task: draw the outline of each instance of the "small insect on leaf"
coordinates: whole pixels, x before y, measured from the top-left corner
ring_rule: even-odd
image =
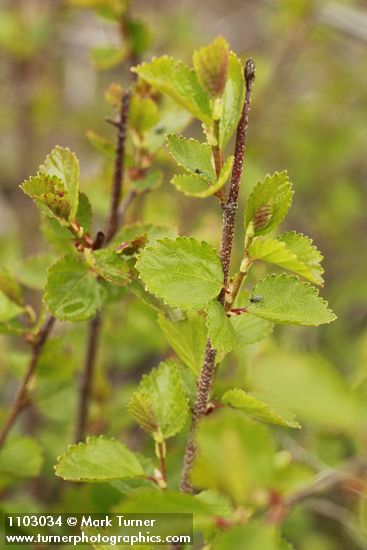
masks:
[[[255,303],[259,302],[263,300],[263,296],[259,295],[251,297],[250,296],[250,301],[251,303]]]
[[[197,174],[202,174],[203,173],[202,170],[201,170],[197,168],[196,167],[194,171],[196,175]]]

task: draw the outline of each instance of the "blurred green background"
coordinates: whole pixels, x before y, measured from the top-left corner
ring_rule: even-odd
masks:
[[[217,387],[233,384],[272,391],[293,408],[305,429],[296,436],[280,436],[282,444],[292,452],[303,451],[306,463],[337,464],[366,448],[367,432],[354,399],[360,396],[367,402],[367,256],[366,252],[367,96],[367,7],[365,1],[247,0],[133,0],[130,13],[143,22],[137,38],[144,60],[165,53],[190,62],[191,52],[221,33],[242,58],[254,57],[257,69],[241,200],[265,173],[287,169],[295,190],[294,204],[284,227],[310,235],[325,257],[326,283],[322,293],[339,317],[335,323],[316,329],[278,327],[270,339],[240,351],[222,368]],[[108,206],[109,164],[90,144],[85,134],[90,128],[113,138],[113,131],[103,120],[110,112],[103,93],[112,80],[128,87],[130,60],[102,54],[108,48],[120,49],[120,37],[116,23],[83,6],[83,0],[2,0],[0,11],[0,262],[25,280],[28,272],[19,261],[23,257],[51,250],[41,231],[36,208],[17,186],[34,171],[55,143],[74,149],[81,163],[82,187],[92,199],[97,230]],[[0,487],[9,510],[43,509],[46,504],[60,511],[82,508],[103,511],[118,499],[112,489],[63,486],[52,477],[52,465],[71,439],[77,386],[76,379],[83,360],[85,324],[60,326],[41,359],[35,403],[16,427],[35,434],[44,449],[45,463],[39,480],[15,482],[3,477]],[[113,306],[105,323],[91,414],[91,431],[111,433],[127,439],[137,448],[144,446],[144,436],[134,428],[124,409],[137,379],[170,353],[151,310],[129,297],[123,307]],[[307,506],[296,510],[286,522],[286,535],[301,550],[342,550],[366,547],[367,515],[363,493],[357,501],[338,494],[333,499],[349,513],[342,519]],[[177,225],[180,233],[198,236],[218,246],[221,220],[215,200],[202,202],[181,196],[168,182],[174,166],[163,151],[157,160],[167,173],[163,187],[155,193],[140,199],[129,212],[129,219]],[[5,412],[27,359],[27,351],[16,338],[0,337],[1,414]],[[168,460],[172,478],[178,480],[181,448],[177,444]],[[38,309],[40,294],[30,288],[27,299]],[[242,227],[238,223],[237,260],[241,251]],[[201,128],[191,125],[186,134],[200,136]],[[262,265],[252,275],[257,279],[266,272]]]

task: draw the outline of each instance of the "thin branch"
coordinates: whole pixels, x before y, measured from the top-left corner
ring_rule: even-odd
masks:
[[[87,347],[84,366],[80,382],[79,397],[80,395],[75,438],[76,443],[84,439],[88,420],[88,411],[91,392],[95,369],[101,324],[101,315],[100,313],[88,324],[88,336]]]
[[[125,145],[127,129],[129,106],[130,96],[130,92],[123,92],[122,94],[120,114],[116,129],[117,127],[117,136],[115,156],[115,163],[112,190],[110,209],[109,216],[107,221],[106,238],[107,243],[110,241],[116,232],[119,226],[119,210],[124,172]]]
[[[246,61],[245,70],[246,92],[245,102],[237,131],[234,160],[228,199],[223,208],[223,219],[220,254],[224,275],[223,289],[218,297],[219,302],[223,305],[225,301],[225,295],[228,282],[229,271],[232,252],[235,223],[240,185],[242,175],[249,117],[252,89],[255,76],[255,63],[250,59]],[[212,349],[210,339],[207,340],[205,357],[198,381],[196,400],[194,408],[191,427],[185,451],[183,468],[180,487],[183,492],[192,492],[193,488],[189,478],[196,452],[195,436],[198,423],[206,413],[207,405],[215,376],[216,368],[215,362],[216,356],[216,351]]]
[[[113,238],[120,224],[120,218],[124,214],[132,199],[128,193],[122,202],[120,211],[120,204],[124,174],[125,149],[125,145],[127,130],[130,96],[129,92],[122,92],[120,112],[118,120],[113,122],[117,132],[115,155],[115,161],[113,177],[110,210],[108,215],[106,233],[98,232],[93,242],[92,246],[93,250],[99,249]],[[102,321],[102,314],[100,313],[89,323],[88,330],[88,339],[85,360],[80,382],[78,412],[76,422],[75,438],[76,442],[84,440],[88,421],[88,412],[96,362]]]
[[[52,316],[48,316],[45,322],[32,342],[32,353],[28,367],[20,384],[9,412],[6,422],[0,432],[0,448],[3,446],[12,427],[21,413],[31,402],[28,395],[27,396],[28,385],[35,371],[41,353],[55,322],[55,318]]]

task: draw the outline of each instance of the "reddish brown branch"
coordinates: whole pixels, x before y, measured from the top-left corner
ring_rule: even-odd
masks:
[[[0,447],[3,446],[12,427],[23,410],[32,403],[27,393],[28,385],[35,371],[40,355],[50,333],[55,322],[55,318],[49,315],[44,324],[32,342],[32,353],[28,367],[19,386],[12,405],[11,406],[6,422],[0,432]]]
[[[238,198],[243,167],[252,89],[255,76],[255,65],[252,59],[246,61],[245,70],[246,92],[245,102],[237,130],[234,161],[228,198],[223,208],[223,217],[220,255],[223,267],[224,277],[223,289],[218,297],[219,303],[224,304],[226,288],[228,284],[229,271],[232,252],[235,221],[238,204]],[[216,368],[215,362],[216,358],[216,351],[212,349],[210,339],[207,340],[205,357],[198,381],[196,400],[193,412],[192,423],[185,451],[183,468],[181,480],[181,491],[186,492],[192,492],[192,485],[190,479],[190,474],[196,453],[196,447],[195,436],[198,423],[205,414],[215,376]]]
[[[128,118],[129,109],[130,93],[128,92],[123,92],[121,102],[121,106],[119,118],[116,125],[117,131],[116,151],[115,156],[115,161],[113,181],[109,216],[107,221],[106,238],[107,244],[115,234],[119,226],[119,209],[122,191],[122,187],[124,172],[125,144],[126,139]]]
[[[85,436],[88,419],[88,411],[90,398],[94,376],[101,325],[101,314],[99,314],[88,324],[88,336],[87,347],[84,366],[80,383],[79,398],[79,407],[77,417],[77,421],[75,439],[76,442],[82,441]]]

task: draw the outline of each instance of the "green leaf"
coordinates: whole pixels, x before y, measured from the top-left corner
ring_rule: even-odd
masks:
[[[252,314],[277,323],[285,323],[310,326],[317,326],[321,324],[328,323],[336,319],[336,315],[327,307],[328,303],[318,296],[318,290],[308,283],[300,282],[298,277],[282,274],[278,276],[274,275],[269,275],[254,286],[253,295],[261,298],[258,302],[250,303],[247,307],[247,311]]]
[[[232,52],[230,52],[229,57],[228,73],[223,95],[222,100],[222,114],[219,125],[219,146],[223,149],[236,130],[242,112],[245,96],[245,88],[243,68],[240,59]]]
[[[192,480],[196,487],[208,489],[215,489],[229,495],[237,505],[250,503],[256,490],[270,488],[274,473],[275,445],[266,427],[248,420],[245,415],[235,410],[221,409],[201,421],[198,427],[197,436],[198,452],[192,472]]]
[[[261,237],[255,238],[251,243],[249,247],[249,253],[252,259],[260,259],[280,266],[296,273],[316,284],[321,285],[323,284],[322,272],[324,271],[320,263],[323,259],[321,253],[312,244],[312,240],[302,234],[298,234],[294,231],[285,234],[275,239],[265,239]]]
[[[51,177],[57,177],[62,183],[66,191],[67,191],[70,202],[70,221],[74,220],[78,209],[79,189],[79,163],[77,157],[67,148],[56,146],[46,158],[44,164],[39,168],[39,172]]]
[[[208,92],[210,96],[214,98],[222,95],[226,83],[229,59],[229,46],[227,41],[222,37],[217,37],[212,43],[207,46],[202,48],[194,53],[193,58],[193,64],[200,83]]]
[[[159,239],[166,237],[175,238],[178,232],[174,228],[162,225],[158,225],[138,222],[132,224],[123,226],[116,234],[112,240],[111,244],[121,245],[123,243],[128,243],[132,241],[137,237],[143,235],[147,236],[149,244],[153,244]]]
[[[56,475],[66,480],[82,482],[102,482],[112,480],[117,480],[141,477],[144,475],[143,469],[135,455],[123,444],[115,439],[110,439],[103,436],[87,437],[86,443],[79,443],[75,445],[71,445],[65,453],[58,458],[58,462],[55,467]]]
[[[57,262],[49,269],[44,298],[46,304],[52,314],[60,320],[77,321],[92,318],[101,307],[103,295],[103,289],[99,284],[96,277],[88,266],[73,255],[67,255]]]
[[[211,546],[212,550],[245,550],[284,550],[284,541],[281,540],[277,531],[273,526],[264,522],[255,521],[248,524],[234,527],[219,535],[213,542]]]
[[[276,172],[272,175],[266,175],[263,181],[258,183],[250,195],[246,204],[244,220],[246,229],[251,222],[253,228],[253,232],[255,236],[268,233],[277,227],[284,219],[291,205],[293,193],[291,184],[288,177],[287,171]]]
[[[68,222],[71,218],[71,198],[60,179],[55,176],[49,176],[45,174],[38,173],[37,176],[32,176],[21,184],[21,188],[23,192],[32,198],[38,206],[42,208],[43,204],[48,210],[48,212],[61,221]]]
[[[92,221],[92,207],[88,198],[84,193],[79,193],[79,199],[78,208],[76,216],[77,221],[85,233],[86,232],[90,232]]]
[[[136,267],[148,290],[162,299],[169,305],[186,309],[202,309],[210,300],[218,295],[223,285],[223,274],[222,265],[216,252],[207,242],[199,242],[192,238],[179,237],[175,240],[167,239],[160,240],[153,246],[145,248],[137,260]]]
[[[42,290],[46,284],[47,274],[47,270],[56,259],[52,254],[38,254],[33,256],[29,256],[16,261],[14,265],[14,270],[20,283],[26,287],[38,290]]]
[[[25,311],[23,304],[23,293],[19,284],[9,271],[5,269],[0,269],[0,322],[7,322],[24,313]]]
[[[155,439],[159,440],[171,437],[181,431],[186,421],[188,413],[188,402],[185,394],[181,377],[178,366],[172,361],[165,361],[142,378],[138,389],[133,395],[129,404],[128,409],[130,413],[144,430],[152,433]]]
[[[127,285],[131,278],[129,267],[123,256],[116,251],[115,246],[93,251],[89,249],[84,252],[87,261],[92,270],[99,276],[114,285],[121,286]]]
[[[211,112],[209,104],[209,97],[207,93],[200,84],[194,71],[183,63],[167,56],[155,58],[149,63],[144,63],[132,69],[139,77],[147,82],[154,88],[160,92],[171,97],[178,104],[187,110],[198,119],[209,125],[211,124]]]
[[[19,437],[8,440],[0,451],[0,474],[10,475],[21,478],[29,478],[38,476],[41,470],[43,460],[41,448],[38,443],[29,437]]]
[[[262,393],[273,396],[294,412],[301,422],[313,426],[320,427],[330,433],[340,430],[347,431],[364,430],[366,425],[366,400],[357,399],[338,369],[317,354],[289,352],[281,351],[273,348],[268,355],[262,357],[261,368],[251,370],[251,385],[256,392]]]
[[[184,174],[176,175],[171,179],[171,183],[175,185],[178,190],[189,196],[193,196],[199,198],[206,198],[215,194],[225,185],[230,175],[232,168],[234,157],[230,155],[226,160],[222,168],[216,183],[210,184],[207,182],[200,176],[193,174]]]
[[[274,400],[270,399],[270,403],[261,400],[258,396],[248,393],[241,389],[236,388],[226,391],[221,399],[223,403],[237,409],[242,410],[255,419],[283,427],[294,428],[301,428],[300,424],[295,419],[295,415],[290,411],[278,404],[278,409],[275,408]]]
[[[129,124],[132,129],[141,134],[152,128],[158,123],[160,118],[157,103],[150,98],[147,98],[135,95],[130,99],[129,112]]]
[[[199,176],[200,178],[209,182],[215,182],[217,178],[215,170],[214,163],[212,156],[212,147],[206,143],[202,143],[192,138],[188,139],[182,136],[178,136],[174,134],[169,134],[166,139],[168,148],[171,154],[178,164],[193,174]]]
[[[115,147],[114,143],[110,140],[92,130],[87,130],[86,136],[90,144],[98,151],[106,155],[109,159],[113,159],[115,154]]]
[[[233,326],[235,331],[236,345],[239,347],[250,345],[262,340],[268,336],[273,332],[274,327],[273,323],[264,319],[250,315],[240,314],[242,315],[230,317],[230,321]]]
[[[158,323],[164,335],[168,342],[182,362],[192,370],[195,374],[199,373],[204,359],[207,337],[207,333],[204,318],[196,312],[189,312],[183,320],[173,322],[164,317],[161,313],[158,318]]]
[[[90,54],[93,62],[96,67],[101,70],[107,70],[115,67],[123,61],[126,56],[126,50],[112,45],[108,45],[106,46],[97,46],[93,47]]]
[[[148,191],[152,191],[157,189],[161,186],[163,178],[163,173],[159,170],[150,172],[143,177],[139,179],[132,181],[132,188],[138,193],[144,193]]]
[[[234,328],[226,314],[224,308],[217,300],[212,300],[207,307],[207,315],[208,337],[210,338],[212,347],[220,352],[228,353],[234,350],[236,345],[236,341]]]

